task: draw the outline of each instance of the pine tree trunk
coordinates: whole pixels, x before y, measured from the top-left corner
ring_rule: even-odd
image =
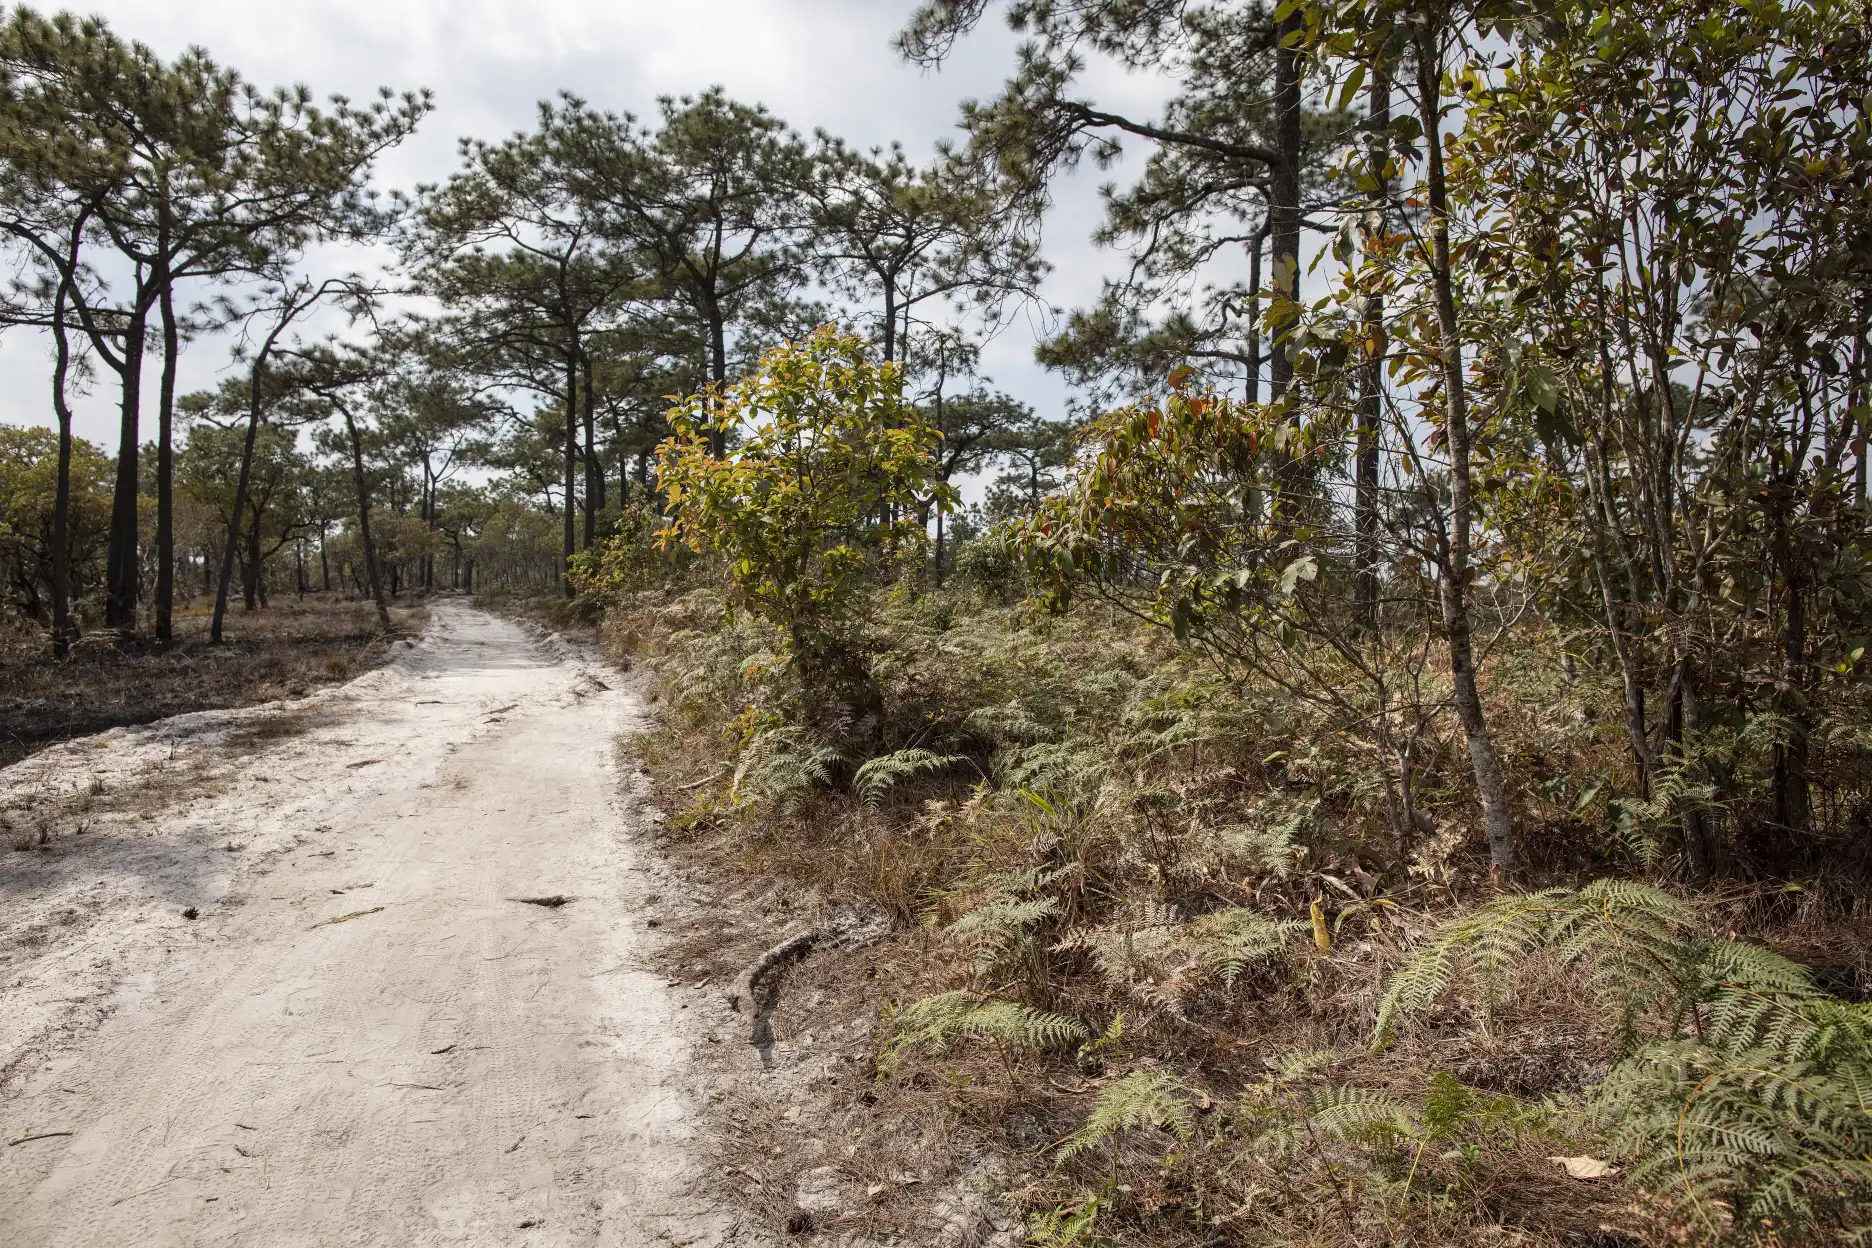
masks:
[[[147,332],[147,300],[140,281],[135,304],[124,334],[121,382],[120,433],[107,557],[105,623],[126,638],[134,635],[139,593],[139,437],[141,372]]]
[[[243,587],[244,609],[247,613],[258,610],[263,556],[261,549],[260,531],[261,513],[255,508],[247,538],[247,546],[244,567]]]
[[[582,410],[585,464],[584,543],[588,550],[596,541],[597,517],[605,505],[605,492],[603,466],[597,452],[595,433],[594,365],[589,352],[582,352],[583,374]]]
[[[1265,226],[1254,234],[1248,248],[1249,274],[1248,278],[1249,306],[1246,357],[1245,401],[1252,406],[1260,402],[1260,388],[1263,359],[1261,323],[1261,305],[1262,257],[1269,236]]]
[[[563,559],[561,579],[564,596],[570,600],[575,593],[571,577],[572,560],[576,549],[576,519],[577,505],[575,471],[578,452],[578,359],[576,347],[568,349],[565,359],[566,391],[563,462],[565,502],[563,513]]]
[[[173,416],[179,349],[179,337],[171,279],[166,272],[161,275],[162,288],[159,299],[163,346],[162,366],[159,384],[157,459],[157,505],[156,538],[158,564],[155,591],[154,634],[159,645],[168,645],[173,638],[174,563],[173,468]]]
[[[52,321],[55,350],[55,364],[53,378],[53,402],[58,425],[57,466],[52,543],[52,648],[55,657],[63,659],[68,653],[77,633],[71,618],[70,531],[70,474],[72,443],[72,414],[67,400],[66,387],[70,364],[70,347],[64,320],[67,286],[61,279],[55,299]]]
[[[705,304],[705,314],[708,327],[710,355],[709,365],[710,381],[717,391],[718,400],[726,382],[725,325],[719,308],[710,297]],[[717,458],[725,457],[727,429],[717,421],[711,427],[709,435],[709,454]]]
[[[1383,296],[1372,292],[1367,297],[1363,328],[1369,363],[1361,374],[1355,470],[1355,524],[1356,558],[1355,611],[1358,627],[1371,634],[1379,628],[1378,589],[1379,548],[1378,517],[1380,455],[1379,438],[1383,415],[1383,386],[1386,339]],[[1372,74],[1368,112],[1369,135],[1366,174],[1373,184],[1368,190],[1375,204],[1367,225],[1367,237],[1383,235],[1389,198],[1387,129],[1390,117],[1390,67],[1381,61]]]
[[[262,365],[256,361],[254,376],[250,380],[249,416],[237,478],[236,490],[223,552],[221,572],[216,590],[216,600],[211,623],[210,639],[211,645],[220,645],[223,639],[223,628],[239,542],[242,513],[247,509],[251,469],[256,441],[260,410],[258,371]]]
[[[370,502],[361,446],[361,439],[351,412],[345,409],[344,416],[351,452],[359,520],[362,557],[368,587],[380,628],[386,632],[390,630],[391,624],[386,605],[370,527]]]

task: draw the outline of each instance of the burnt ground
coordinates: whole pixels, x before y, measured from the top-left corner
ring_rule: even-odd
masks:
[[[393,637],[380,632],[370,604],[317,594],[298,600],[283,597],[256,613],[230,610],[222,647],[208,645],[209,613],[205,605],[176,613],[176,643],[161,649],[144,642],[120,645],[103,629],[83,637],[64,662],[52,659],[43,632],[20,629],[0,633],[0,766],[9,765],[61,740],[190,712],[252,705],[345,681],[383,661]],[[422,606],[393,606],[392,619],[399,634],[421,631]]]

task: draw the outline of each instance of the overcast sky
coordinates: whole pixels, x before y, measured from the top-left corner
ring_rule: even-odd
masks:
[[[382,162],[376,182],[383,189],[439,180],[456,168],[456,143],[461,136],[494,137],[532,126],[537,101],[568,89],[601,108],[648,114],[659,95],[690,93],[717,83],[739,100],[763,103],[805,135],[820,127],[864,147],[900,140],[911,154],[925,157],[939,138],[955,135],[960,101],[993,94],[1013,66],[1015,38],[991,18],[939,73],[905,64],[888,45],[914,0],[381,0],[297,0],[290,4],[232,0],[109,0],[84,6],[123,36],[144,42],[167,59],[194,43],[262,87],[305,82],[318,96],[339,93],[366,100],[380,86],[432,89],[437,107],[416,136]],[[1086,302],[1113,261],[1086,243],[1097,215],[1096,188],[1109,174],[1086,171],[1065,186],[1048,232],[1048,256],[1057,268],[1046,293],[1054,305]],[[42,336],[15,330],[0,336],[0,420],[51,425],[48,345]],[[999,385],[1050,414],[1063,407],[1065,389],[1031,362],[1035,328],[1023,320],[990,346],[983,367]],[[225,341],[192,343],[181,366],[183,391],[213,385],[229,366]],[[78,400],[78,432],[115,450],[115,418],[108,386]],[[1147,109],[1160,88],[1149,79],[1100,73],[1096,93],[1102,100]],[[152,397],[144,413],[145,440],[154,433]]]

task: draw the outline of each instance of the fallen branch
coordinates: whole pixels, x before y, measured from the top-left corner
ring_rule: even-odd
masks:
[[[29,1135],[9,1142],[7,1147],[14,1147],[34,1141],[55,1138],[70,1137],[74,1135],[74,1131],[53,1131]]]
[[[309,931],[325,926],[337,924],[380,912],[385,908],[380,906],[368,909],[352,912],[316,923],[305,929]]]
[[[700,788],[715,780],[725,777],[729,774],[728,769],[724,769],[696,781],[678,786],[672,791],[683,792],[692,791]]]

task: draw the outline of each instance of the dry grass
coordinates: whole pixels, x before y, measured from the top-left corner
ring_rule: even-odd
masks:
[[[1207,865],[1187,812],[1237,786],[1281,787],[1255,770],[1271,746],[1250,732],[1203,756],[1167,753],[1122,783],[1178,794],[1170,815],[1145,802],[1098,808],[1080,828],[1039,830],[1012,808],[976,800],[969,768],[905,784],[876,809],[822,788],[788,809],[732,807],[729,791],[737,706],[697,697],[696,647],[665,663],[658,648],[711,621],[678,606],[605,620],[607,645],[648,659],[647,696],[663,722],[633,746],[668,817],[658,838],[687,879],[663,958],[672,981],[724,985],[784,935],[855,905],[891,921],[887,935],[854,951],[822,950],[788,976],[774,1021],[781,1067],[761,1076],[741,1018],[718,1028],[725,1078],[713,1104],[724,1175],[771,1223],[802,1242],[975,1243],[950,1236],[970,1169],[990,1163],[1004,1211],[1031,1214],[1103,1202],[1091,1247],[1210,1248],[1255,1244],[1422,1244],[1609,1245],[1678,1242],[1618,1182],[1576,1180],[1552,1159],[1592,1153],[1595,1138],[1568,1104],[1607,1073],[1621,1040],[1576,973],[1534,960],[1493,1008],[1460,991],[1381,1050],[1370,1047],[1376,1001],[1407,953],[1440,924],[1488,900],[1494,891],[1474,843],[1426,844],[1410,871],[1363,851],[1374,835],[1343,809],[1300,875]],[[984,879],[1061,863],[1064,843],[1098,898],[1059,922],[1107,924],[1129,904],[1175,902],[1187,910],[1236,905],[1303,922],[1321,891],[1338,923],[1330,953],[1302,939],[1279,968],[1166,1006],[1154,980],[1116,981],[1068,946],[980,976],[946,927],[983,900]],[[878,1070],[892,1008],[963,986],[1077,1017],[1097,1032],[1123,1011],[1124,1041],[1106,1054],[1000,1052],[976,1040],[910,1054],[889,1072]],[[1817,880],[1805,887],[1739,886],[1694,898],[1713,930],[1733,931],[1835,974],[1845,996],[1865,990],[1872,908]],[[1419,1153],[1384,1141],[1317,1138],[1276,1159],[1255,1141],[1272,1127],[1306,1128],[1305,1099],[1329,1088],[1383,1092],[1420,1107],[1437,1072],[1530,1111],[1513,1125],[1481,1125]],[[1172,1072],[1197,1108],[1190,1141],[1143,1129],[1065,1163],[1057,1151],[1113,1080],[1142,1071]],[[1110,671],[1116,655],[1149,654],[1155,640],[1100,637],[1091,630],[1047,638],[1043,661],[1060,673]],[[904,674],[893,688],[902,718],[932,724],[953,713],[956,660]],[[1617,749],[1505,713],[1511,750],[1577,748],[1587,775]],[[1607,869],[1583,857],[1578,823],[1558,819],[1542,830],[1553,883],[1580,882]],[[1269,1059],[1328,1048],[1336,1054],[1301,1084],[1272,1085]],[[1322,882],[1363,879],[1361,861],[1384,873],[1383,906],[1357,906]]]
[[[1367,1050],[1372,1005],[1396,956],[1397,931],[1347,932],[1336,954],[1305,960],[1291,975],[1255,980],[1173,1018],[1130,1007],[1125,1047],[1105,1060],[1077,1061],[1070,1051],[1005,1055],[982,1043],[913,1055],[886,1074],[877,1065],[891,1010],[970,981],[962,953],[932,922],[932,909],[859,950],[820,952],[788,976],[774,1023],[782,1047],[781,1070],[758,1076],[741,1018],[722,1026],[723,1063],[748,1072],[714,1112],[722,1170],[775,1229],[829,1244],[848,1236],[929,1244],[957,1217],[957,1189],[984,1157],[998,1165],[995,1187],[1008,1214],[1033,1214],[1102,1192],[1117,1216],[1100,1222],[1098,1244],[1183,1248],[1275,1243],[1604,1245],[1642,1243],[1624,1193],[1569,1180],[1547,1157],[1586,1151],[1586,1140],[1521,1134],[1492,1144],[1475,1166],[1425,1165],[1415,1182],[1426,1198],[1401,1209],[1391,1198],[1402,1175],[1369,1174],[1364,1150],[1336,1143],[1283,1169],[1249,1159],[1240,1144],[1251,1128],[1234,1114],[1277,1054],[1333,1047],[1343,1055],[1323,1072],[1335,1082],[1422,1098],[1426,1072],[1446,1069],[1476,1088],[1535,1097],[1603,1075],[1612,1037],[1581,1010],[1578,983],[1530,976],[1479,1043],[1468,1011],[1454,1008],[1428,1031],[1379,1054]],[[731,822],[705,820],[663,835],[662,847],[684,865],[699,903],[672,924],[661,967],[672,979],[727,984],[762,949],[856,896],[874,905],[901,894],[904,865],[855,834],[867,816],[820,807],[762,836]],[[1056,1146],[1081,1126],[1100,1090],[1140,1067],[1175,1070],[1201,1107],[1198,1148],[1182,1149],[1165,1133],[1145,1133],[1066,1165],[1055,1164]],[[662,801],[679,812],[696,798],[682,787],[709,765],[704,741],[665,729],[642,744]],[[1094,974],[1053,966],[1050,1008],[1102,1023],[1124,1006]],[[835,1215],[802,1218],[796,1201],[829,1167],[847,1198]],[[922,845],[924,888],[964,853],[959,843]]]
[[[785,935],[855,907],[889,921],[887,933],[858,949],[822,949],[788,976],[774,1020],[780,1069],[760,1075],[742,1018],[719,1027],[724,1081],[714,1104],[723,1173],[772,1225],[804,1242],[968,1243],[984,1229],[961,1192],[989,1165],[1007,1244],[1023,1238],[1012,1215],[1100,1207],[1085,1248],[1224,1248],[1228,1245],[1622,1245],[1697,1242],[1616,1179],[1579,1180],[1554,1159],[1602,1155],[1582,1098],[1626,1051],[1622,1027],[1573,969],[1531,958],[1494,1004],[1461,986],[1381,1048],[1371,1046],[1376,1006],[1395,972],[1435,929],[1496,896],[1462,785],[1460,749],[1442,740],[1420,762],[1439,828],[1400,852],[1371,803],[1355,799],[1361,758],[1299,709],[1233,685],[1208,702],[1204,674],[1157,635],[1082,610],[1068,621],[907,605],[893,622],[886,721],[866,754],[919,745],[972,762],[902,781],[875,807],[845,791],[855,759],[786,799],[739,805],[730,789],[738,755],[776,703],[751,660],[761,639],[723,630],[719,608],[702,593],[639,597],[606,616],[602,638],[619,657],[641,656],[660,726],[633,745],[666,812],[658,840],[686,876],[663,965],[673,981],[726,983]],[[1541,776],[1617,778],[1628,763],[1619,739],[1575,712],[1602,692],[1585,679],[1571,685],[1535,650],[1492,690],[1505,753],[1513,760],[1531,865],[1511,889],[1626,875],[1679,891],[1712,935],[1740,935],[1813,967],[1830,991],[1861,1000],[1872,983],[1872,904],[1850,869],[1688,892],[1576,809],[1578,784],[1536,787]],[[1165,961],[1112,970],[1091,944],[1158,906],[1185,920],[1238,906],[1302,926],[1275,963],[1226,986]],[[1072,1017],[1097,1034],[1123,1013],[1123,1039],[1100,1052],[1003,1050],[978,1038],[903,1054],[883,1071],[894,1008],[958,988]],[[1059,788],[1045,818],[1017,796],[988,709],[1060,710],[1062,752],[1103,766],[1087,789]],[[1188,1138],[1135,1127],[1068,1161],[1058,1151],[1117,1079],[1168,1073],[1193,1113]],[[1429,1096],[1453,1077],[1483,1107],[1419,1148],[1413,1138],[1317,1126],[1334,1097],[1388,1096],[1430,1122]],[[977,967],[952,924],[999,896],[1056,902],[1023,952]],[[1216,835],[1246,818],[1256,836],[1309,805],[1301,860]],[[1329,1052],[1307,1076],[1275,1077],[1283,1054]],[[1317,949],[1308,919],[1317,899],[1331,928],[1331,949]],[[1190,735],[1152,738],[1162,722]]]
[[[162,650],[146,644],[119,645],[103,632],[86,636],[63,663],[50,658],[42,634],[18,629],[0,639],[0,765],[15,762],[56,741],[189,712],[243,706],[300,694],[320,685],[344,682],[385,658],[390,638],[380,632],[369,604],[310,594],[303,602],[284,598],[251,615],[236,608],[229,613],[224,646],[207,645],[208,613],[194,610],[177,614],[175,644]],[[393,608],[393,624],[400,635],[420,631],[425,610],[419,605]]]

